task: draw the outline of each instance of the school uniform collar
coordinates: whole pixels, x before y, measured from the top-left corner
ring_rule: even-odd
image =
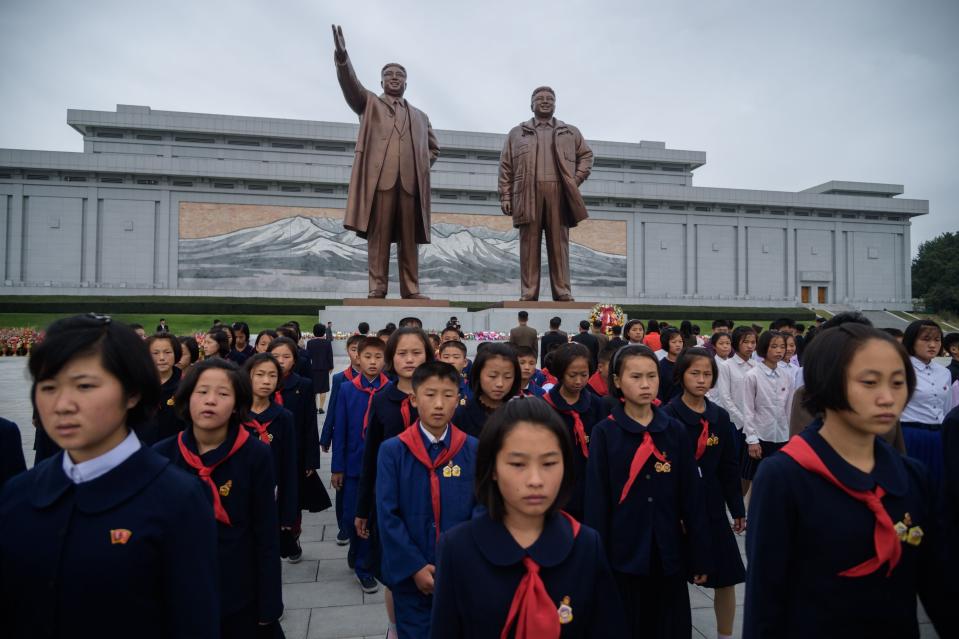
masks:
[[[924,372],[932,369],[933,367],[934,360],[931,360],[928,364],[924,362],[918,358],[914,356],[910,356],[910,359],[914,368],[917,372],[922,371]]]
[[[764,363],[760,361],[759,367],[768,378],[779,378],[780,376],[778,369],[778,364],[776,368],[771,369]]]
[[[734,353],[727,361],[732,361],[740,367],[744,365],[751,368],[756,364],[752,357],[748,360],[743,359],[738,353]]]
[[[47,508],[54,504],[67,490],[76,489],[76,505],[83,513],[96,513],[108,510],[136,495],[158,475],[171,462],[150,448],[141,446],[138,450],[104,475],[83,484],[75,485],[66,474],[63,469],[62,459],[55,457],[37,467],[36,491],[31,502],[36,508]],[[65,456],[65,451],[61,451],[58,455]]]
[[[123,462],[138,450],[142,445],[132,429],[123,441],[112,449],[92,459],[79,463],[74,463],[66,451],[62,457],[62,469],[69,479],[76,484],[82,484],[93,480],[105,474]]]
[[[647,427],[629,417],[626,413],[623,406],[621,404],[613,408],[611,415],[618,426],[628,432],[635,434],[641,434],[647,431],[654,433],[665,431],[669,424],[669,419],[663,412],[655,407],[652,407],[653,415],[653,419]]]
[[[261,413],[254,413],[251,408],[250,415],[262,423],[274,420],[285,408],[272,400],[268,407]],[[192,429],[190,429],[192,435]]]
[[[409,394],[401,390],[397,387],[395,382],[391,382],[383,388],[378,394],[383,395],[390,401],[396,403],[400,403],[409,397]]]
[[[591,395],[585,387],[580,393],[579,398],[576,403],[571,405],[560,395],[559,384],[555,384],[548,392],[558,409],[563,410],[574,410],[582,414],[589,410],[592,400]]]
[[[174,366],[172,370],[172,375],[168,380],[161,385],[161,394],[165,395],[168,394],[172,394],[177,388],[182,376],[182,372],[178,367]]]
[[[450,431],[449,425],[447,425],[443,433],[439,438],[435,437],[423,426],[422,422],[418,422],[419,427],[421,434],[425,440],[425,444],[427,448],[432,445],[439,444],[443,445],[445,447],[449,447]]]
[[[300,382],[302,378],[295,372],[291,371],[289,375],[281,379],[282,384],[282,388],[278,389],[282,392],[289,390],[293,390],[296,389]]]
[[[688,426],[699,426],[699,420],[704,418],[711,424],[718,422],[719,414],[718,406],[708,399],[705,399],[705,409],[704,413],[697,413],[687,406],[682,400],[682,396],[677,396],[670,401],[669,405],[681,421]]]
[[[867,474],[854,467],[843,459],[822,437],[819,432],[823,424],[822,418],[816,418],[800,435],[815,451],[828,469],[841,483],[853,490],[866,491],[872,490],[876,484],[882,486],[886,493],[898,496],[904,495],[908,488],[908,478],[905,466],[899,454],[880,437],[876,437],[874,446],[875,464],[873,471]]]
[[[474,395],[466,400],[464,407],[466,411],[472,419],[476,420],[476,423],[481,424],[485,422],[485,421],[492,411],[488,411],[484,405],[479,400],[478,396]]]
[[[200,455],[192,427],[187,427],[183,432],[183,441],[188,450],[199,455],[203,464],[211,467],[229,454],[239,432],[239,426],[229,426],[226,438],[220,445],[215,448]]]
[[[525,549],[519,546],[502,522],[496,522],[487,513],[473,520],[471,530],[474,542],[487,561],[498,566],[510,566],[520,563],[527,554],[541,567],[552,567],[558,565],[565,560],[572,550],[575,540],[570,526],[562,515],[555,513],[545,520],[542,533],[533,545]]]

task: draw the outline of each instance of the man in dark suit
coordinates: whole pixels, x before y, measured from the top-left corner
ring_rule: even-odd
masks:
[[[557,316],[552,318],[549,323],[549,329],[540,339],[540,364],[541,368],[546,368],[545,361],[546,355],[557,346],[568,343],[569,339],[567,334],[560,330],[561,318]]]
[[[524,310],[518,312],[518,319],[519,325],[511,329],[508,342],[516,347],[525,346],[531,348],[535,353],[538,349],[538,335],[535,329],[527,325],[528,319],[528,312]]]
[[[590,322],[583,320],[579,323],[580,332],[572,337],[571,341],[577,342],[587,347],[590,352],[590,375],[596,370],[598,363],[599,343],[596,337],[589,332],[590,328]]]
[[[318,322],[314,327],[314,338],[307,342],[306,349],[310,356],[311,366],[311,376],[313,383],[313,391],[315,395],[317,413],[322,413],[326,394],[329,390],[330,373],[334,366],[332,350],[332,343],[326,336],[326,326]]]
[[[600,353],[604,351],[608,345],[609,339],[602,327],[602,320],[597,319],[592,322],[592,329],[591,333],[595,336],[598,342],[598,350]]]

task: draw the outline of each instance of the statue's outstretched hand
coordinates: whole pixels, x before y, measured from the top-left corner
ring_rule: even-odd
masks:
[[[342,27],[337,25],[332,25],[333,36],[334,40],[336,57],[341,60],[345,58],[347,53],[346,50],[345,39],[342,31]]]

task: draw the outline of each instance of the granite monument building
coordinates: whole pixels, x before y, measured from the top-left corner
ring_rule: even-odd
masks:
[[[67,123],[83,136],[83,153],[0,149],[0,290],[3,294],[74,293],[267,296],[337,298],[367,294],[367,244],[342,226],[358,124],[159,111],[143,106],[119,105],[115,112],[68,110]],[[706,162],[705,152],[666,148],[664,142],[590,142],[595,158],[590,178],[581,188],[590,218],[569,231],[571,284],[581,300],[708,305],[779,306],[798,304],[842,304],[865,308],[910,308],[910,219],[928,212],[928,201],[902,198],[901,185],[833,181],[796,192],[694,187],[693,173]],[[503,134],[436,130],[441,153],[431,173],[432,243],[420,247],[420,284],[423,294],[457,300],[513,299],[519,287],[518,236],[497,197],[497,173]]]

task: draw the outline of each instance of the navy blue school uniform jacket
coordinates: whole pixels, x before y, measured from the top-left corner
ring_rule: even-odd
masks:
[[[311,384],[310,387],[312,393],[312,363],[310,353],[304,348],[298,348],[297,356],[293,371],[300,376],[309,380]]]
[[[161,440],[174,435],[183,430],[187,424],[176,414],[174,407],[174,397],[183,373],[179,368],[174,367],[170,378],[161,385],[161,393],[156,412],[153,417],[140,425],[134,425],[135,432],[144,445],[151,446]]]
[[[489,416],[493,411],[487,409],[475,396],[461,401],[454,414],[452,422],[461,430],[467,434],[478,439]]]
[[[576,481],[565,510],[575,518],[583,520],[586,489],[586,469],[588,457],[589,441],[594,425],[604,419],[608,413],[600,399],[585,389],[581,391],[579,400],[573,405],[569,405],[561,395],[558,384],[552,388],[543,396],[544,400],[548,399],[560,414],[570,434],[574,450],[574,466]],[[585,439],[576,433],[574,416],[567,414],[570,410],[579,413],[585,434]]]
[[[19,427],[13,422],[0,417],[0,487],[1,489],[7,480],[26,470]]]
[[[382,443],[400,434],[408,427],[418,423],[418,410],[411,405],[408,394],[399,389],[392,382],[374,396],[366,435],[356,512],[357,517],[369,519],[375,509],[375,488],[377,472],[377,459]]]
[[[211,477],[217,489],[218,499],[229,518],[229,523],[217,521],[217,551],[220,573],[221,614],[225,617],[254,606],[260,623],[277,621],[282,612],[280,552],[272,457],[268,446],[252,436],[229,456],[242,427],[231,427],[224,442],[218,447],[199,456],[202,463],[208,467],[218,463]],[[196,476],[197,471],[187,463],[179,449],[177,436],[158,443],[154,448],[175,465]],[[197,454],[197,444],[191,427],[181,433],[186,448],[193,454]],[[212,493],[207,484],[201,483],[208,496]]]
[[[104,475],[77,485],[64,473],[62,452],[9,481],[0,495],[0,635],[11,639],[23,637],[58,637],[219,638],[220,607],[214,518],[205,490],[198,482],[151,449],[142,447]]]
[[[867,474],[847,463],[819,434],[820,424],[813,423],[798,436],[837,480],[853,492],[882,489],[881,506],[890,523],[894,525],[893,540],[901,554],[890,574],[891,559],[861,576],[839,575],[879,556],[873,535],[878,534],[877,518],[865,503],[854,498],[816,472],[806,469],[784,452],[776,452],[762,463],[753,481],[746,546],[749,569],[747,573],[743,638],[794,637],[858,637],[906,639],[918,637],[916,593],[941,637],[957,637],[954,574],[946,584],[940,552],[941,538],[926,466],[898,453],[881,438],[875,438],[875,469]]]
[[[331,468],[332,473],[344,473],[348,477],[359,478],[362,472],[364,443],[368,424],[368,410],[372,413],[369,392],[371,388],[375,396],[389,384],[388,378],[382,374],[372,382],[362,375],[356,378],[363,390],[358,390],[354,382],[342,383],[338,391],[332,449]],[[364,429],[364,416],[367,422]]]
[[[945,539],[954,541],[946,547],[952,575],[959,571],[959,405],[950,411],[944,419],[942,432],[944,459],[943,488],[943,494],[945,529]]]
[[[248,344],[241,350],[232,349],[228,355],[228,359],[234,361],[238,366],[242,367],[247,359],[255,353],[255,349],[252,345]]]
[[[681,385],[677,385],[674,381],[675,362],[669,360],[665,356],[659,363],[659,387],[657,397],[664,405],[671,401],[676,396],[682,393]]]
[[[638,576],[708,574],[712,564],[710,558],[711,548],[707,530],[702,481],[683,426],[660,409],[653,408],[653,419],[647,427],[629,418],[620,405],[614,409],[611,415],[593,427],[587,476],[586,524],[594,528],[601,536],[612,567],[618,572]],[[630,475],[631,464],[647,432],[664,460],[651,453],[640,469],[624,498],[623,493]],[[653,564],[657,556],[660,566]]]
[[[280,526],[293,527],[299,514],[299,498],[298,459],[292,413],[273,401],[263,413],[250,412],[250,420],[244,424],[252,435],[270,447],[277,490],[278,517]],[[261,436],[257,425],[261,428],[265,427],[263,436]]]
[[[325,337],[308,340],[306,347],[311,361],[311,375],[313,383],[313,390],[316,394],[329,392],[330,387],[330,372],[334,366],[334,362],[332,350],[332,342]]]
[[[745,571],[740,555],[740,551],[727,517],[727,507],[732,518],[745,518],[745,508],[742,493],[738,459],[733,439],[737,434],[725,410],[706,398],[704,413],[697,413],[684,404],[681,397],[676,397],[664,408],[664,412],[678,421],[686,427],[687,441],[701,471],[706,512],[713,552],[712,565],[705,587],[724,587],[745,581]]]
[[[430,470],[414,456],[402,437],[394,437],[384,442],[379,453],[376,486],[376,503],[379,532],[382,543],[382,574],[384,583],[392,588],[408,579],[425,566],[436,563],[435,551],[438,535],[461,523],[470,519],[475,504],[473,486],[476,464],[477,440],[460,432],[463,440],[458,450],[442,467]],[[419,438],[431,460],[436,460],[454,444],[454,428],[448,428],[442,443],[432,446],[418,425],[406,436]],[[440,511],[438,523],[433,508],[430,474],[434,474],[438,481]]]
[[[539,385],[531,379],[525,388],[521,389],[521,393],[526,396],[541,397],[547,392]]]
[[[527,556],[539,566],[539,575],[562,623],[560,636],[566,639],[591,637],[602,638],[626,637],[626,626],[618,592],[597,532],[583,525],[575,536],[569,520],[561,514],[554,514],[545,521],[543,532],[533,545],[525,549],[519,546],[504,525],[484,514],[445,533],[440,541],[433,604],[431,638],[436,639],[457,638],[475,639],[499,637],[505,624],[516,590],[527,571],[523,561]]]
[[[331,446],[335,421],[335,411],[339,388],[345,381],[350,382],[353,376],[359,374],[355,369],[349,368],[333,375],[330,387],[330,391],[327,403],[324,422],[320,439],[320,445],[325,449]]]
[[[299,477],[302,483],[306,470],[320,468],[320,457],[315,402],[312,390],[312,381],[293,372],[283,379],[281,393],[283,407],[293,413],[297,449]]]

